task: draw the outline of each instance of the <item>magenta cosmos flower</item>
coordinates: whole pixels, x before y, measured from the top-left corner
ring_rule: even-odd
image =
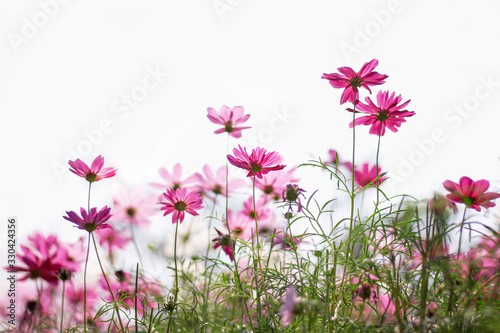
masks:
[[[214,228],[218,234],[218,236],[211,241],[214,242],[214,249],[221,247],[224,252],[228,255],[231,261],[234,261],[234,256],[233,249],[234,243],[229,236],[230,235],[224,234],[215,228]]]
[[[105,178],[109,178],[115,176],[117,169],[108,167],[103,169],[102,168],[104,164],[104,159],[100,154],[92,163],[89,169],[88,165],[79,159],[72,161],[68,162],[70,166],[70,171],[92,183],[100,180]]]
[[[227,155],[229,162],[235,166],[244,169],[248,171],[247,177],[255,176],[258,178],[262,179],[264,174],[266,174],[271,171],[284,169],[286,165],[279,165],[281,158],[277,152],[267,152],[265,149],[258,147],[252,150],[252,154],[248,155],[246,148],[242,148],[239,144],[239,149],[234,148],[233,152],[235,156]]]
[[[378,64],[378,60],[374,59],[373,60],[364,64],[359,72],[355,72],[352,68],[346,67],[341,67],[337,70],[342,74],[335,73],[322,75],[322,79],[328,79],[330,84],[335,88],[345,88],[342,94],[340,103],[343,104],[348,101],[352,103],[359,98],[358,92],[360,87],[364,87],[371,93],[369,86],[381,85],[388,76],[374,71],[373,70]]]
[[[368,163],[364,162],[360,168],[356,166],[354,171],[355,183],[362,187],[372,184],[373,186],[380,185],[383,181],[387,179],[387,177],[383,177],[384,173],[381,173],[381,169],[379,165],[378,170],[378,175],[381,176],[376,182],[374,181],[377,177],[377,170],[375,165],[370,167]],[[352,173],[352,164],[349,162],[345,162],[344,164]]]
[[[224,105],[219,112],[216,111],[212,108],[207,108],[208,114],[207,116],[213,123],[223,125],[224,127],[217,130],[214,133],[218,134],[226,132],[231,136],[235,138],[241,138],[241,131],[252,127],[243,127],[237,126],[247,121],[250,116],[250,114],[244,115],[243,107],[237,106],[232,109]]]
[[[415,113],[411,111],[401,110],[409,104],[410,100],[407,101],[400,105],[398,105],[402,100],[401,95],[395,96],[394,91],[390,96],[388,91],[380,91],[377,95],[377,102],[378,106],[373,103],[369,97],[364,98],[367,104],[360,102],[357,105],[357,110],[361,111],[367,115],[359,118],[354,121],[354,125],[371,125],[370,134],[384,136],[386,127],[393,132],[397,132],[402,123],[406,122],[405,117],[413,116]],[[353,122],[351,122],[350,127],[353,128]],[[352,108],[347,110],[352,111]]]
[[[23,254],[17,256],[20,262],[26,266],[15,266],[7,268],[8,271],[13,272],[25,272],[26,274],[17,281],[23,281],[29,278],[34,279],[40,278],[55,286],[58,282],[57,272],[63,267],[58,253],[50,254],[46,251],[40,253],[22,245],[21,247]]]
[[[83,230],[87,230],[89,232],[93,232],[94,230],[98,230],[106,228],[112,228],[110,225],[105,223],[112,215],[110,214],[111,208],[104,206],[98,213],[96,208],[91,208],[89,214],[82,206],[81,211],[81,217],[73,211],[66,212],[68,216],[64,216],[65,219],[77,225],[76,227]]]
[[[164,206],[160,208],[165,211],[164,216],[173,213],[172,219],[172,223],[177,223],[177,220],[180,224],[184,220],[185,212],[186,212],[194,216],[200,215],[195,211],[203,208],[202,204],[202,200],[199,193],[195,192],[189,192],[185,189],[176,188],[176,190],[168,189],[163,195],[169,202],[159,202]]]
[[[486,192],[490,186],[489,181],[482,179],[475,182],[471,179],[465,176],[461,177],[458,184],[447,179],[443,184],[444,188],[451,193],[446,195],[446,198],[453,202],[465,204],[467,208],[472,208],[480,212],[481,207],[487,208],[496,206],[494,205],[496,204],[490,201],[500,197],[500,193]]]

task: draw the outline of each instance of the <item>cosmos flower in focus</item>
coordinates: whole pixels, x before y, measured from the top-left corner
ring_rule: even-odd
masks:
[[[458,184],[448,180],[442,183],[445,189],[450,192],[446,197],[450,201],[458,203],[464,203],[467,208],[472,208],[479,212],[482,207],[487,208],[496,206],[494,205],[496,204],[490,201],[500,197],[500,193],[490,192],[486,192],[490,185],[489,181],[482,179],[475,182],[468,177],[461,177]]]
[[[378,64],[378,60],[374,59],[373,60],[364,64],[358,73],[351,68],[347,67],[341,67],[337,70],[342,74],[335,73],[322,75],[322,79],[328,79],[330,84],[335,88],[343,88],[344,90],[342,94],[340,104],[344,104],[346,102],[350,102],[352,103],[359,98],[359,88],[364,87],[371,93],[369,86],[382,85],[388,76],[377,72],[373,71]]]
[[[248,171],[247,177],[255,176],[258,178],[262,179],[264,174],[271,172],[269,171],[282,170],[286,165],[280,165],[282,159],[277,152],[267,152],[266,149],[258,147],[252,150],[252,152],[249,156],[245,148],[238,145],[239,149],[234,148],[233,152],[235,156],[227,155],[229,162],[233,165]]]
[[[66,212],[68,216],[64,216],[65,219],[77,225],[76,227],[83,230],[87,230],[89,232],[93,232],[94,230],[98,230],[106,228],[112,228],[110,225],[105,223],[112,215],[110,214],[111,208],[104,206],[98,213],[96,208],[91,208],[89,214],[82,206],[81,211],[81,217],[73,211]]]
[[[167,201],[168,202],[160,202],[161,206],[162,204],[161,210],[165,210],[164,216],[173,213],[172,218],[172,223],[182,223],[186,212],[194,216],[200,215],[195,211],[203,208],[201,198],[199,193],[195,192],[188,192],[187,189],[182,189],[178,188],[174,191],[173,189],[169,189],[163,194]]]
[[[108,167],[103,169],[104,162],[104,158],[100,154],[92,163],[90,169],[88,165],[79,159],[72,161],[68,162],[70,166],[70,171],[92,183],[100,180],[105,178],[109,178],[115,176],[117,169]]]
[[[371,125],[369,134],[384,136],[386,127],[393,132],[397,132],[402,123],[407,121],[404,119],[415,114],[413,111],[401,110],[409,104],[410,100],[398,105],[402,100],[401,95],[395,96],[394,91],[390,96],[388,91],[380,91],[377,95],[377,105],[374,104],[369,97],[365,97],[366,105],[361,102],[357,104],[357,112],[358,110],[368,115],[355,119],[354,125]],[[353,127],[353,122],[351,122],[350,127]],[[352,108],[347,110],[352,111]]]

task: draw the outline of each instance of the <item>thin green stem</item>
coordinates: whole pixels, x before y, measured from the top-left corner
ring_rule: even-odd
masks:
[[[179,216],[177,216],[177,217],[174,240],[174,263],[175,275],[174,296],[174,308],[175,308],[177,304],[178,292],[178,278],[177,257],[177,240],[178,230],[179,220]],[[167,331],[168,333],[172,324],[173,309],[169,311],[170,313],[169,321]]]
[[[111,295],[119,321],[122,333],[123,332],[125,332],[123,324],[121,318],[118,303],[117,305],[116,300],[111,287],[108,280],[101,262],[93,232],[90,232],[94,246],[96,254],[100,268]]]
[[[90,202],[91,188],[92,182],[89,182],[89,186],[88,197],[88,212],[90,212]]]
[[[261,260],[260,255],[260,250],[259,233],[257,213],[256,207],[255,192],[255,179],[256,177],[254,172],[253,178],[252,189],[253,193],[252,198],[254,215],[255,227],[255,245],[257,254],[257,258],[254,258],[254,262],[256,259],[259,270],[259,273],[262,280],[262,288],[265,289],[264,284],[264,278],[262,274]],[[258,276],[256,271],[254,271],[254,276],[256,282],[257,302],[257,314],[259,321],[260,326],[261,306],[261,294],[257,276]],[[254,270],[256,266],[254,263]]]
[[[377,193],[376,206],[378,209],[379,199],[379,184],[380,182],[378,178],[379,176],[379,155],[381,139],[381,132],[382,126],[380,126],[379,131],[377,148],[376,159],[376,187]]]
[[[215,194],[212,210],[210,215],[208,231],[208,243],[206,251],[205,262],[205,272],[204,285],[204,289],[206,292],[205,301],[204,299],[203,318],[203,322],[205,322],[207,318],[206,319],[207,315],[208,299],[209,295],[210,283],[211,279],[208,279],[207,276],[208,269],[207,264],[209,251],[211,246],[211,239],[210,235],[212,220],[213,215],[215,210],[217,198],[217,194]]]
[[[86,287],[86,283],[87,269],[89,256],[90,244],[90,235],[91,233],[89,232],[86,257],[84,268],[84,303],[83,307],[84,315],[83,321],[84,319],[84,332],[87,332],[87,321],[86,312],[87,306],[86,307],[87,300],[87,296],[86,298],[87,292]]]
[[[352,129],[353,129],[352,133],[353,133],[352,139],[353,143],[352,156],[352,174],[350,199],[350,223],[347,241],[347,247],[342,278],[339,290],[341,293],[342,291],[345,280],[345,276],[347,271],[347,262],[349,258],[351,247],[351,242],[352,232],[354,221],[354,210],[355,188],[355,138],[356,138],[355,134],[355,130],[356,100],[357,90],[358,89],[354,88],[353,114]]]
[[[233,252],[233,256],[235,268],[234,274],[235,280],[235,288],[240,290],[242,294],[244,294],[243,287],[240,280],[240,276],[238,266],[238,261],[236,249],[236,242],[232,238],[233,236],[230,229],[228,212],[229,212],[228,204],[229,188],[229,163],[227,157],[229,153],[229,132],[228,134],[226,144],[226,172],[225,195],[226,226],[227,228],[229,241],[232,247]],[[249,313],[249,309],[247,304],[244,300],[245,310],[246,308],[247,317],[252,327],[253,327],[252,319]]]
[[[461,251],[462,235],[465,219],[467,209],[467,205],[466,207],[465,205],[464,212],[460,228],[459,241],[458,249],[457,254],[457,260],[459,260],[459,256]]]
[[[132,221],[131,225],[130,223],[131,234],[132,240],[137,253],[139,258],[139,260],[141,267],[145,267],[144,266],[141,254],[136,240],[134,228],[135,218],[133,218]]]
[[[135,332],[139,332],[138,329],[138,281],[139,267],[139,263],[137,263],[136,270],[135,289],[135,295],[134,293],[135,299],[135,308],[134,310],[135,314]]]
[[[65,286],[65,280],[63,280],[62,294],[61,307],[61,316],[60,329],[60,333],[64,332],[63,331],[62,329],[63,327],[64,309],[64,304]]]

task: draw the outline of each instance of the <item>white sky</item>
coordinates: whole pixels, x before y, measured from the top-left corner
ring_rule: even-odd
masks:
[[[335,148],[346,160],[351,154],[350,114],[339,103],[341,90],[333,89],[320,75],[336,72],[338,67],[347,66],[357,70],[368,60],[379,58],[378,72],[389,75],[386,85],[373,88],[373,98],[379,89],[395,91],[405,100],[411,99],[408,109],[417,112],[396,133],[388,132],[382,139],[380,163],[393,179],[386,186],[389,193],[408,193],[420,198],[431,196],[434,190],[443,191],[441,184],[446,179],[457,181],[462,176],[490,180],[494,189],[499,189],[500,57],[500,1],[299,1],[225,0],[159,1],[147,0],[69,1],[46,0],[42,1],[1,1],[0,6],[0,109],[3,115],[0,127],[2,185],[0,189],[0,218],[6,222],[8,215],[19,218],[18,235],[21,240],[35,229],[59,234],[75,239],[82,235],[62,218],[66,210],[76,210],[85,205],[87,184],[67,171],[67,160],[76,158],[69,152],[77,149],[88,164],[99,154],[104,155],[106,165],[119,168],[116,178],[96,184],[93,203],[111,205],[111,188],[114,182],[130,187],[160,180],[157,170],[161,165],[170,170],[177,161],[183,164],[185,176],[199,170],[206,163],[216,168],[224,163],[225,136],[212,134],[217,127],[206,118],[206,108],[242,105],[251,116],[241,143],[255,142],[266,149],[278,151],[289,165],[296,165],[319,156],[326,157],[328,149]],[[358,129],[357,160],[374,162],[377,140],[366,127]],[[320,172],[305,171],[300,175],[309,194],[319,187],[322,193],[331,193],[331,186]],[[136,94],[130,108],[125,105],[126,95]],[[91,133],[92,143],[85,133]]]

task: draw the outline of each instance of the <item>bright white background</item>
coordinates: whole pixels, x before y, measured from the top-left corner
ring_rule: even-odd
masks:
[[[462,175],[491,181],[493,190],[499,190],[500,151],[498,125],[500,109],[500,26],[498,22],[500,1],[296,1],[226,0],[158,1],[148,0],[68,1],[44,0],[38,1],[1,1],[0,6],[0,109],[3,117],[0,123],[1,156],[0,219],[5,222],[8,216],[19,217],[18,236],[21,241],[35,230],[58,233],[70,241],[83,234],[62,218],[66,210],[77,210],[86,203],[87,183],[67,171],[67,160],[79,157],[89,163],[100,153],[105,157],[105,164],[120,169],[116,177],[95,184],[93,200],[94,205],[111,204],[111,188],[119,183],[128,188],[160,180],[157,170],[162,165],[170,171],[175,163],[182,162],[185,176],[200,170],[205,162],[215,168],[224,164],[225,136],[212,134],[217,127],[206,118],[206,108],[242,105],[251,116],[241,142],[252,149],[252,142],[281,154],[286,164],[297,165],[312,158],[327,157],[328,148],[338,149],[341,158],[348,159],[351,153],[350,115],[339,103],[341,90],[333,89],[320,75],[335,72],[342,65],[357,70],[370,59],[379,58],[378,72],[389,75],[386,85],[373,88],[373,98],[379,89],[395,91],[405,100],[411,99],[408,109],[417,112],[395,133],[389,132],[382,138],[380,165],[392,178],[385,186],[389,194],[408,193],[420,198],[430,197],[435,190],[443,192],[442,182],[447,179],[457,181]],[[299,172],[302,186],[310,193],[321,187],[321,193],[332,194],[333,186],[320,171],[306,170]],[[358,129],[357,160],[374,162],[377,140],[366,127]],[[137,93],[134,107],[125,107],[123,97]],[[149,231],[161,235],[171,229],[167,218],[159,230]],[[160,73],[156,82],[147,77],[155,71]],[[231,146],[240,143],[232,139]]]

